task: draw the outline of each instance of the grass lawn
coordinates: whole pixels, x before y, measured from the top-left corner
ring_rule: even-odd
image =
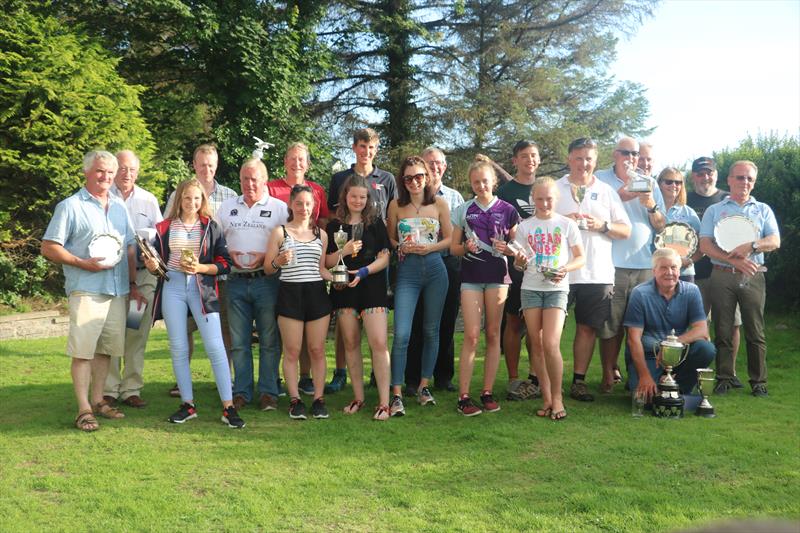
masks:
[[[800,381],[797,315],[768,316],[770,397],[762,400],[751,397],[747,390],[711,398],[719,416],[705,420],[691,415],[680,421],[630,417],[630,401],[621,389],[588,405],[567,399],[568,420],[558,423],[532,416],[540,401],[502,402],[502,411],[467,419],[456,414],[456,393],[437,393],[438,406],[423,409],[412,403],[406,417],[379,424],[370,420],[376,392],[368,391],[368,412],[347,418],[339,412],[351,397],[350,390],[329,397],[330,421],[289,421],[284,397],[277,412],[261,412],[249,407],[241,411],[248,427],[237,432],[220,424],[220,406],[206,357],[196,357],[193,363],[199,418],[179,426],[165,422],[179,404],[165,393],[173,381],[165,331],[154,331],[148,348],[143,395],[151,404],[143,410],[126,409],[127,419],[101,422],[101,430],[84,435],[71,425],[76,412],[63,338],[2,343],[0,356],[0,531],[339,531],[668,531],[736,517],[800,518]],[[572,324],[564,334],[565,376],[571,376]],[[599,357],[595,355],[588,379],[595,391],[599,380]],[[502,367],[495,393],[505,396],[505,375]],[[738,360],[738,375],[747,377],[743,353]]]

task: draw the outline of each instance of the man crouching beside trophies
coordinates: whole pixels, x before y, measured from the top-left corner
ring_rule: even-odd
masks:
[[[655,251],[652,258],[653,279],[639,285],[633,289],[624,319],[624,325],[627,329],[626,363],[629,377],[629,386],[632,393],[649,401],[665,388],[656,384],[664,372],[664,367],[674,364],[674,379],[681,394],[689,394],[697,383],[697,369],[706,367],[714,360],[716,352],[714,344],[710,342],[701,295],[697,285],[679,280],[681,264],[681,258],[675,250],[664,248]],[[664,341],[672,334],[678,337],[670,339],[670,344],[678,343],[688,347],[685,357],[675,362],[661,361]]]

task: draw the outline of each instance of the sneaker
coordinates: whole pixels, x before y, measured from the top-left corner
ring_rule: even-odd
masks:
[[[744,386],[737,376],[733,376],[733,377],[730,381],[730,385],[731,387],[736,389],[740,389],[744,388]]]
[[[458,400],[457,409],[462,415],[469,417],[478,415],[482,413],[482,411],[479,407],[475,405],[473,401],[468,397]]]
[[[721,395],[727,394],[732,387],[730,382],[726,380],[719,380],[713,390],[714,394]]]
[[[238,394],[233,396],[233,405],[234,407],[237,411],[243,409],[247,403],[248,403],[246,399],[243,395]]]
[[[182,403],[178,411],[169,417],[168,421],[172,423],[181,424],[189,420],[197,417],[196,406],[188,403]]]
[[[541,385],[537,384],[531,383],[532,392],[531,393],[531,398],[533,399],[537,399],[542,397]]]
[[[417,394],[417,399],[418,403],[422,406],[429,404],[436,405],[436,402],[428,387],[422,387]]]
[[[590,402],[594,401],[594,397],[588,391],[588,386],[584,380],[577,380],[571,385],[570,392],[570,397],[576,400],[584,402]]]
[[[300,398],[293,398],[290,403],[289,410],[289,415],[291,419],[300,420],[307,420],[305,404]]]
[[[180,397],[180,390],[177,384],[175,384],[170,390],[169,388],[168,395],[171,397]]]
[[[311,411],[313,418],[318,419],[325,419],[329,418],[329,414],[327,408],[326,408],[324,399],[321,397],[313,401]]]
[[[259,401],[259,409],[262,411],[267,411],[276,410],[278,404],[277,399],[272,396],[268,394],[261,394]]]
[[[314,392],[314,388],[313,381],[310,377],[301,377],[298,383],[298,389],[302,394],[309,395],[313,396]]]
[[[286,395],[286,391],[282,384],[282,379],[278,377],[277,383],[278,397],[285,397]]]
[[[238,414],[237,409],[233,406],[231,406],[223,409],[223,413],[221,419],[222,422],[227,424],[231,428],[240,429],[245,427],[245,423],[242,419]]]
[[[405,410],[403,402],[402,397],[398,395],[394,395],[390,402],[390,415],[393,417],[399,417],[405,415]]]
[[[347,375],[345,369],[338,369],[334,371],[334,373],[331,382],[325,385],[324,391],[326,394],[330,394],[338,392],[343,389],[347,382]]]
[[[755,397],[767,397],[768,395],[766,384],[762,383],[759,383],[752,386],[752,390],[751,394]]]
[[[530,380],[514,379],[509,385],[506,399],[510,401],[520,401],[536,397],[536,393],[541,394],[540,388],[532,383]]]
[[[483,410],[490,412],[496,412],[501,409],[498,403],[494,399],[492,393],[487,391],[481,394],[480,399],[483,406]]]

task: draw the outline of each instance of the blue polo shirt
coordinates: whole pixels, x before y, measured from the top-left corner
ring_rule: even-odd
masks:
[[[741,206],[729,197],[722,201],[707,208],[705,212],[701,223],[700,236],[714,238],[714,229],[719,221],[729,216],[740,215],[747,217],[758,227],[758,239],[779,233],[778,223],[772,210],[767,204],[758,201],[752,196]],[[751,256],[750,260],[759,265],[764,264],[764,253],[758,253]],[[724,266],[731,266],[730,264],[712,259],[713,264]]]
[[[615,268],[642,269],[652,269],[653,240],[655,232],[649,221],[649,214],[644,206],[636,199],[621,202],[631,222],[631,236],[626,239],[613,239],[612,244],[612,258]],[[595,172],[596,177],[617,191],[626,183],[617,177],[613,167]],[[666,208],[659,188],[654,179],[646,177],[651,182],[653,198],[662,214]]]
[[[689,329],[690,324],[706,320],[701,294],[698,287],[691,283],[679,281],[674,295],[668,300],[659,293],[654,278],[635,287],[631,293],[624,319],[624,326],[643,329],[643,334],[663,340],[674,329],[676,335],[680,335]]]
[[[130,224],[125,204],[116,196],[109,194],[108,201],[108,210],[104,209],[99,200],[92,196],[84,187],[74,194],[57,205],[43,238],[60,244],[68,251],[79,258],[89,258],[88,246],[96,235],[106,233],[115,234],[121,238],[124,250],[122,259],[114,268],[93,272],[69,265],[62,265],[65,278],[65,289],[67,296],[76,291],[115,296],[121,296],[129,294],[129,275],[126,248],[135,244],[133,229]]]
[[[675,222],[681,222],[689,225],[697,234],[699,240],[700,226],[700,220],[694,209],[686,205],[674,204],[665,214],[668,223]],[[681,275],[695,275],[694,263],[687,268],[681,271]]]

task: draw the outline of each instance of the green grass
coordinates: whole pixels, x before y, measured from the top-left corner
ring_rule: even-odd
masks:
[[[148,347],[144,396],[151,404],[144,410],[126,409],[127,419],[101,422],[101,431],[86,435],[72,428],[75,409],[64,339],[5,342],[0,347],[0,531],[207,531],[212,530],[277,531],[663,531],[737,517],[800,518],[800,408],[797,316],[769,316],[770,398],[757,400],[742,390],[712,399],[719,417],[704,420],[691,415],[680,421],[631,418],[629,398],[620,390],[589,405],[567,400],[569,418],[560,424],[532,416],[538,401],[502,402],[502,412],[466,419],[455,413],[456,393],[437,393],[438,406],[422,409],[412,403],[406,417],[379,424],[369,420],[376,393],[368,391],[369,412],[346,418],[339,410],[350,400],[350,390],[329,397],[330,421],[291,422],[286,415],[286,399],[281,399],[280,411],[264,413],[248,407],[242,412],[248,427],[236,432],[219,423],[220,407],[207,359],[197,356],[193,366],[200,417],[180,427],[165,421],[179,403],[165,394],[173,380],[164,330],[155,331]],[[569,368],[572,326],[564,335],[563,351]],[[588,377],[596,390],[599,358],[595,357]],[[505,396],[505,375],[500,374],[496,391]],[[747,376],[743,354],[739,362],[739,375]]]

